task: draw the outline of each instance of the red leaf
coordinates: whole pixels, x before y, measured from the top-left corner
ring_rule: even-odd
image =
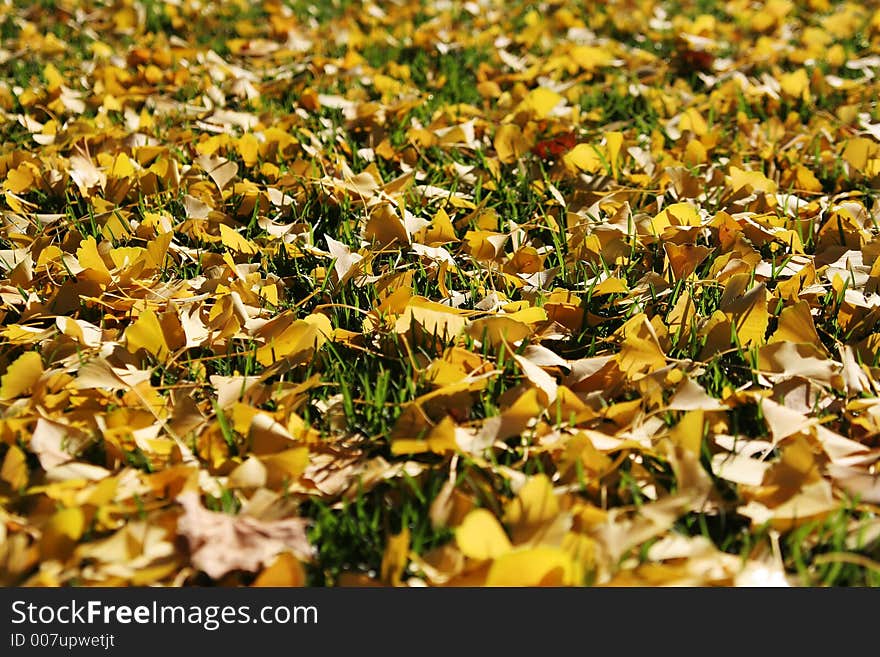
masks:
[[[570,132],[561,134],[539,142],[533,147],[532,152],[542,159],[546,160],[550,159],[557,158],[572,149],[578,141],[574,132]]]

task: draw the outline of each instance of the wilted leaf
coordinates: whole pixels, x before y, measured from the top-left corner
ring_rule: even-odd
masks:
[[[202,506],[197,493],[187,492],[176,498],[184,510],[178,521],[178,532],[187,540],[193,565],[215,579],[235,570],[255,572],[271,562],[276,556],[286,551],[292,551],[297,557],[310,558],[312,551],[306,536],[306,521],[301,518],[292,518],[270,521],[263,521],[243,515],[235,516],[207,510]]]

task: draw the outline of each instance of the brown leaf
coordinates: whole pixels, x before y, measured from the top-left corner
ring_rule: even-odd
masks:
[[[207,510],[202,506],[197,493],[189,490],[176,498],[184,511],[178,520],[178,532],[187,540],[193,565],[215,579],[219,579],[228,573],[237,570],[256,572],[269,563],[282,552],[291,551],[299,558],[306,559],[311,557],[313,550],[306,536],[307,521],[302,518],[290,518],[273,521],[263,521],[243,515],[235,516]]]

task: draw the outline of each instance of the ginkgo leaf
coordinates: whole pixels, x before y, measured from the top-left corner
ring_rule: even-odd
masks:
[[[559,514],[559,505],[552,484],[546,475],[541,474],[530,478],[519,491],[516,497],[507,508],[505,514],[505,522],[512,527],[514,536],[531,531],[540,526],[553,520]]]
[[[400,585],[401,576],[408,561],[410,545],[410,533],[409,528],[404,527],[400,534],[389,537],[382,560],[380,574],[383,581],[394,586]]]
[[[539,389],[546,398],[546,403],[551,404],[556,400],[558,387],[556,380],[544,370],[526,358],[515,353],[513,357],[523,373],[534,386]]]
[[[356,265],[364,258],[360,254],[352,252],[350,248],[345,244],[325,235],[325,239],[327,243],[329,252],[335,260],[334,265],[334,269],[341,284],[345,283],[357,270]]]
[[[159,320],[154,312],[150,310],[146,310],[139,315],[137,320],[126,329],[124,335],[127,349],[132,353],[142,349],[161,362],[170,352]]]
[[[692,204],[687,202],[680,202],[668,206],[654,217],[652,221],[652,225],[656,234],[662,233],[665,228],[672,225],[685,226],[697,226],[701,225],[701,219],[696,207]]]
[[[279,360],[288,359],[296,362],[308,359],[312,353],[322,345],[332,333],[332,326],[325,315],[313,314],[301,320],[297,320],[288,325],[277,334],[267,338],[264,345],[256,350],[256,360],[263,365],[268,366]]]
[[[678,126],[682,132],[689,131],[698,137],[702,137],[708,133],[708,124],[699,111],[695,107],[690,107],[681,115]]]
[[[527,550],[519,550],[500,555],[492,564],[486,578],[486,586],[561,586],[577,584],[577,569],[567,554],[558,548],[546,546],[538,546]]]
[[[724,310],[734,326],[739,343],[744,347],[763,344],[770,317],[768,309],[768,301],[766,287],[762,284],[754,287],[740,297],[725,306]]]
[[[224,246],[237,253],[254,254],[259,251],[258,247],[252,242],[244,237],[234,229],[222,223],[220,227],[221,240]]]
[[[873,140],[865,137],[854,137],[845,141],[842,156],[846,161],[858,171],[864,171],[869,161],[880,155],[880,144]]]
[[[607,161],[609,162],[612,172],[612,176],[618,177],[618,161],[624,138],[623,133],[616,131],[606,133],[605,137],[607,154]]]
[[[524,137],[521,128],[515,124],[504,124],[499,127],[495,134],[493,144],[500,160],[505,163],[509,164],[514,162],[527,153],[530,147],[529,141]]]
[[[109,283],[112,279],[110,272],[104,260],[99,253],[96,241],[93,237],[89,237],[82,241],[76,253],[80,266],[84,269],[100,283]]]
[[[145,267],[149,269],[161,269],[164,265],[173,237],[173,233],[169,231],[160,234],[146,245]]]
[[[456,542],[464,555],[471,558],[481,560],[496,558],[510,551],[512,547],[508,538],[495,516],[485,509],[474,509],[464,519],[462,523],[455,531]]]
[[[407,333],[415,323],[419,325],[427,334],[449,339],[458,335],[468,322],[463,314],[447,306],[429,300],[413,297],[407,305],[404,311],[395,323],[394,330],[399,333]]]
[[[697,410],[709,411],[718,410],[725,410],[727,407],[707,394],[704,388],[690,378],[684,380],[672,396],[669,401],[667,408],[674,410],[692,411]]]
[[[597,151],[595,147],[589,144],[582,143],[577,145],[563,156],[563,161],[571,170],[578,171],[583,171],[587,173],[596,173],[603,169],[604,164],[602,158]]]
[[[238,173],[239,168],[237,163],[230,161],[223,161],[214,165],[208,172],[210,177],[221,191],[225,189]]]
[[[390,204],[383,204],[371,213],[371,217],[364,230],[364,238],[368,241],[373,242],[378,249],[395,243],[406,244],[410,243],[409,231],[407,231],[406,224]]]
[[[790,306],[784,307],[780,313],[776,331],[771,336],[768,341],[769,343],[788,341],[788,342],[805,343],[817,346],[822,344],[815,327],[809,305],[806,301],[800,300]]]
[[[626,333],[620,351],[619,360],[621,369],[630,376],[634,376],[639,373],[653,371],[662,367],[666,364],[666,357],[650,324],[644,317],[637,317],[633,324],[633,328]]]
[[[785,95],[798,99],[809,100],[809,78],[805,69],[802,68],[790,73],[784,73],[780,76],[779,83],[782,90]]]
[[[544,119],[559,105],[565,100],[562,96],[548,88],[544,87],[538,87],[530,92],[526,99],[522,103],[521,107],[532,112],[536,119]]]
[[[309,457],[307,447],[296,447],[260,458],[266,469],[267,485],[277,489],[287,483],[295,481],[302,475],[308,465]]]
[[[450,416],[446,416],[436,425],[431,427],[424,439],[396,438],[392,441],[391,446],[392,453],[396,454],[430,452],[441,454],[457,451],[458,447],[455,437],[455,424]]]
[[[572,59],[583,69],[587,71],[591,71],[610,63],[612,59],[611,55],[606,49],[595,46],[575,46],[569,53]]]
[[[208,510],[201,506],[197,493],[190,491],[178,496],[177,500],[184,510],[177,522],[178,531],[188,542],[194,565],[214,578],[219,578],[231,571],[238,569],[252,572],[258,570],[284,552],[288,551],[307,559],[312,551],[305,533],[306,522],[301,518],[264,521],[243,515],[234,516]]]
[[[228,483],[229,487],[234,488],[259,488],[265,486],[267,482],[267,468],[260,460],[254,457],[250,457],[237,467],[229,474]]]
[[[500,345],[506,341],[510,344],[515,344],[532,335],[533,329],[527,324],[511,317],[502,315],[492,317],[477,319],[467,325],[467,334],[473,338],[485,342],[490,345]]]
[[[8,484],[12,489],[17,491],[26,487],[29,480],[29,472],[25,453],[17,445],[11,445],[8,450],[0,468],[0,478]]]
[[[31,167],[23,164],[16,168],[8,171],[5,180],[3,184],[3,188],[17,194],[25,193],[31,190],[35,184],[35,177]]]
[[[666,243],[663,245],[666,252],[669,264],[669,268],[673,275],[674,280],[686,278],[692,274],[696,269],[706,258],[711,253],[711,249],[701,245],[677,245],[670,243]]]
[[[246,167],[253,167],[258,163],[259,143],[253,133],[246,133],[237,141],[237,149]]]
[[[30,351],[24,353],[9,365],[4,375],[0,379],[0,399],[5,400],[13,399],[31,391],[35,383],[40,379],[43,374],[42,358],[39,353]]]
[[[744,187],[748,187],[757,192],[765,192],[772,193],[777,190],[777,184],[758,171],[743,170],[735,166],[730,167],[729,183],[733,190],[736,191]]]
[[[44,528],[40,543],[40,555],[43,560],[50,560],[54,559],[63,560],[70,554],[76,542],[82,535],[86,528],[86,518],[81,508],[67,508],[55,512],[48,521]]]
[[[518,397],[515,402],[503,411],[500,415],[489,418],[484,422],[480,435],[483,441],[490,444],[498,440],[504,440],[522,433],[536,420],[547,406],[539,396],[546,398],[546,394],[536,388],[531,388]]]
[[[307,577],[302,563],[290,552],[282,552],[273,562],[260,572],[251,586],[256,587],[297,587],[306,585]]]

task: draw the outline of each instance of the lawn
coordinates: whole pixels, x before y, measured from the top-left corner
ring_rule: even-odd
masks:
[[[12,0],[0,11],[0,584],[37,586],[640,585],[870,586],[880,584],[880,81],[880,10],[833,0],[576,2],[280,0],[260,2]]]

